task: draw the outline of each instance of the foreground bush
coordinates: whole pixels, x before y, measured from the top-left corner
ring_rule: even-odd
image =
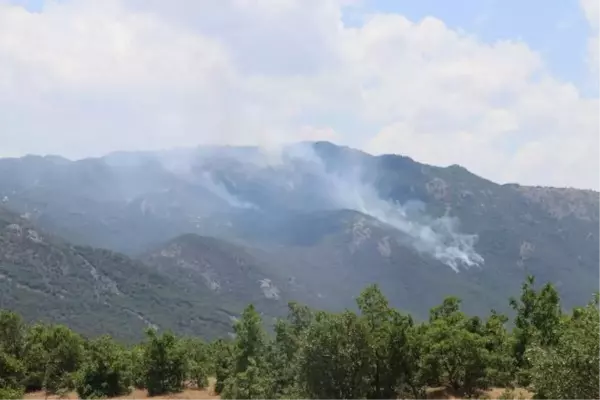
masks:
[[[183,348],[179,344],[177,339],[172,333],[168,332],[158,336],[154,330],[150,329],[147,332],[148,340],[144,347],[144,367],[145,387],[147,388],[149,396],[154,396],[169,393],[179,392],[184,388],[184,383],[186,364],[186,355]]]
[[[6,388],[0,387],[0,399],[7,400],[13,400],[22,399],[24,395],[24,391],[21,387],[21,389],[11,388]]]
[[[117,344],[108,336],[103,336],[101,338],[91,341],[86,348],[86,357],[80,370],[78,371],[76,379],[76,389],[80,398],[97,398],[114,397],[124,395],[130,392],[131,377],[130,366],[128,355],[122,347]]]

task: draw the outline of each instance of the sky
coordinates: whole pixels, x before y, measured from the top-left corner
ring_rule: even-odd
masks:
[[[599,189],[599,0],[451,0],[0,0],[0,157],[30,154],[58,154],[75,159],[121,150],[144,150],[213,144],[276,146],[303,140],[327,140],[376,154],[395,153],[438,166],[457,164],[495,182]]]

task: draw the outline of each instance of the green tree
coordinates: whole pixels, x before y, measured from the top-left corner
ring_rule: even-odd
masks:
[[[56,393],[63,390],[70,390],[74,388],[73,374],[77,371],[83,358],[83,347],[84,341],[82,337],[63,325],[50,325],[38,324],[29,328],[26,335],[23,354],[23,360],[27,370],[27,376],[25,381],[26,387],[30,390],[37,390],[42,389],[47,393]]]
[[[370,374],[368,378],[370,386],[367,398],[392,398],[396,397],[398,389],[406,383],[409,366],[407,363],[411,362],[408,337],[408,331],[412,326],[412,319],[404,317],[396,311],[390,308],[387,300],[377,285],[371,285],[364,290],[357,299],[357,303],[367,327],[370,353]]]
[[[3,310],[0,309],[0,352],[3,352],[15,358],[22,358],[25,338],[26,327],[21,317],[17,314],[11,311]]]
[[[426,335],[428,324],[413,325],[407,332],[408,352],[403,355],[407,359],[404,369],[404,378],[398,388],[399,394],[406,398],[426,398],[426,391],[427,385],[431,379],[429,370],[425,366],[424,361],[427,348]]]
[[[210,345],[209,352],[210,356],[213,361],[215,378],[216,378],[215,391],[218,395],[223,391],[226,380],[231,376],[233,369],[233,345],[223,339],[217,339]]]
[[[558,330],[562,314],[560,304],[560,298],[555,288],[549,283],[543,286],[539,292],[534,289],[535,281],[534,276],[528,276],[522,287],[520,299],[510,298],[510,305],[517,312],[514,323],[515,327],[513,332],[515,339],[513,351],[517,367],[521,370],[520,377],[521,384],[527,385],[529,381],[527,370],[530,366],[524,356],[527,349],[532,343],[535,337],[539,337],[539,346],[550,346],[556,344],[558,339]]]
[[[306,333],[313,319],[313,312],[307,306],[301,305],[295,302],[288,303],[288,314],[286,319],[278,319],[274,327],[275,333],[275,340],[270,345],[267,352],[268,363],[271,370],[274,396],[279,397],[298,397],[297,379],[298,375],[298,359],[299,351],[305,342]]]
[[[487,387],[486,361],[490,358],[485,346],[485,339],[475,328],[473,319],[469,319],[465,314],[460,311],[460,301],[455,298],[446,298],[442,305],[431,310],[430,323],[424,331],[423,341],[424,351],[422,355],[423,367],[430,383],[439,383],[447,385],[456,391],[461,391],[470,396]]]
[[[264,365],[260,361],[258,362],[252,357],[248,358],[245,370],[236,373],[227,379],[223,390],[221,393],[221,398],[226,399],[264,399],[273,397],[272,384],[269,375],[265,373]]]
[[[531,366],[531,380],[535,393],[535,398],[546,399],[574,398],[583,399],[600,399],[600,392],[598,383],[600,378],[599,369],[600,339],[599,330],[600,324],[598,304],[598,297],[586,307],[574,310],[572,315],[560,324],[560,339],[552,346],[546,346],[541,337],[536,338],[536,342],[528,348],[525,355]]]
[[[253,305],[249,305],[243,312],[241,318],[234,324],[234,330],[236,337],[234,342],[235,372],[241,372],[246,370],[249,364],[250,357],[258,361],[264,353],[267,338],[263,328],[261,317],[256,310]]]
[[[273,384],[270,378],[269,369],[266,358],[267,348],[267,338],[263,328],[262,319],[252,304],[243,311],[241,318],[233,325],[236,337],[233,346],[233,358],[229,377],[225,381],[221,394],[222,398],[255,398],[272,397],[273,389]],[[248,396],[259,396],[257,397],[246,397]]]
[[[208,376],[211,369],[209,346],[202,340],[198,338],[186,338],[181,340],[181,345],[186,355],[187,364],[186,367],[186,380],[194,382],[197,388],[202,389],[208,386]]]
[[[11,398],[24,391],[23,380],[24,379],[26,370],[22,362],[18,358],[14,357],[6,352],[0,351],[0,389],[6,389],[5,395]]]
[[[0,386],[0,399],[7,400],[14,400],[23,399],[24,393],[25,393],[23,389],[21,388],[16,388]]]
[[[143,344],[137,344],[129,349],[127,353],[131,377],[132,384],[135,388],[140,389],[144,389],[146,384],[146,369],[144,361],[144,355],[145,353]]]
[[[369,333],[366,325],[356,314],[349,311],[339,314],[332,314],[324,312],[317,313],[314,322],[308,330],[305,344],[299,359],[299,372],[300,384],[305,396],[312,398],[336,398],[340,399],[363,398],[370,392],[371,387],[368,380],[371,372],[369,338]]]
[[[2,398],[13,398],[22,396],[24,380],[26,370],[22,360],[24,344],[25,326],[20,316],[13,312],[4,310],[0,310],[0,385]]]
[[[488,381],[491,385],[503,387],[509,386],[513,383],[516,364],[512,353],[514,345],[513,340],[513,336],[506,330],[506,324],[509,318],[492,310],[491,314],[486,321],[481,331],[484,338],[485,346],[488,356],[486,363],[486,372],[488,376]]]
[[[144,366],[145,386],[150,396],[154,396],[169,393],[182,391],[184,382],[186,362],[185,354],[177,339],[170,331],[159,335],[151,328],[146,331],[147,337],[147,341],[144,346]]]
[[[75,376],[76,388],[77,392],[81,398],[100,398],[121,396],[130,392],[131,377],[130,366],[127,353],[124,348],[116,343],[108,336],[103,336],[89,342],[86,347],[85,357],[82,366]]]

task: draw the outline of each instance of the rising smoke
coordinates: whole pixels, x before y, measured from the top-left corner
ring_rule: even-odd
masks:
[[[414,201],[403,204],[383,199],[372,184],[363,180],[363,165],[347,165],[343,168],[343,172],[334,173],[326,170],[323,161],[314,151],[313,146],[301,145],[294,148],[286,153],[293,158],[300,159],[312,166],[314,174],[316,170],[324,182],[323,189],[327,191],[332,202],[338,208],[354,210],[375,218],[399,230],[408,237],[408,243],[420,252],[431,256],[458,272],[461,267],[466,268],[483,265],[484,259],[474,248],[478,238],[476,234],[465,234],[459,232],[459,222],[457,218],[446,215],[438,218],[432,218],[426,214],[425,206],[422,202]]]
[[[475,249],[478,235],[461,233],[458,219],[449,215],[433,218],[427,214],[425,205],[418,201],[407,202],[402,204],[383,198],[372,183],[365,179],[365,166],[357,161],[345,162],[335,170],[326,169],[325,160],[316,153],[311,142],[269,149],[261,148],[253,152],[245,152],[221,149],[214,153],[204,151],[201,158],[205,168],[198,182],[233,208],[258,210],[269,212],[268,208],[244,198],[244,193],[232,192],[231,182],[226,186],[210,172],[212,163],[221,158],[235,158],[236,163],[247,164],[249,170],[268,174],[270,187],[280,187],[281,200],[282,206],[289,206],[290,198],[284,196],[301,196],[302,186],[297,183],[308,176],[319,193],[317,204],[323,209],[344,209],[353,210],[370,216],[396,229],[403,234],[407,245],[438,260],[458,272],[463,268],[484,265],[484,259]],[[178,157],[179,163],[183,159]]]

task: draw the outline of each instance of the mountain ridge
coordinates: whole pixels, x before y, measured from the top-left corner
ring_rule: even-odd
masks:
[[[597,287],[599,198],[597,191],[495,184],[459,166],[437,167],[417,162],[408,157],[393,155],[372,156],[364,152],[326,142],[295,144],[270,153],[255,147],[203,147],[156,152],[126,153],[70,162],[53,158],[0,159],[0,199],[3,205],[29,217],[34,224],[77,245],[85,245],[117,251],[142,260],[150,250],[164,248],[173,239],[204,237],[179,261],[190,264],[203,259],[207,237],[226,242],[233,253],[251,262],[262,277],[288,287],[285,298],[304,297],[313,307],[341,309],[355,304],[350,293],[357,293],[369,283],[381,283],[392,304],[425,319],[428,310],[448,294],[464,297],[473,314],[481,314],[493,308],[506,311],[505,297],[517,293],[526,274],[535,274],[539,280],[556,282],[567,308],[584,302]],[[226,266],[222,273],[238,277],[234,285],[245,290],[244,298],[263,301],[255,277],[246,282],[231,267],[236,260],[214,255]],[[156,273],[162,268],[181,268],[167,259],[157,258],[161,263],[150,266]],[[194,278],[195,287],[208,290],[200,268]],[[293,292],[290,280],[300,285]],[[212,300],[203,296],[210,309]]]

